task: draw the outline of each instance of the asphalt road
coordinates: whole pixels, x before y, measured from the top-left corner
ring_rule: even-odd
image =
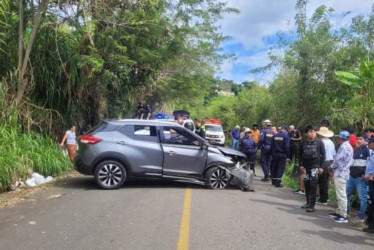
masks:
[[[206,189],[198,185],[174,182],[137,182],[127,183],[123,188],[113,191],[105,191],[96,188],[91,177],[78,176],[68,178],[64,182],[56,184],[51,188],[43,189],[32,194],[28,198],[14,206],[0,209],[0,249],[28,249],[163,249],[200,249],[204,250],[217,249],[374,249],[374,235],[363,233],[359,228],[349,224],[337,224],[328,218],[328,213],[333,211],[333,207],[317,207],[317,212],[309,214],[298,207],[303,204],[305,197],[294,194],[287,188],[277,189],[268,184],[261,183],[256,176],[256,192],[245,192],[235,189],[216,191]],[[186,189],[190,189],[190,208],[186,204]],[[188,242],[178,244],[183,234]],[[181,227],[182,220],[189,227]]]

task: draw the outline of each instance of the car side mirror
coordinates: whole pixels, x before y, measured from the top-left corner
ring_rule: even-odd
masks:
[[[209,144],[203,141],[201,145],[201,149],[205,149],[204,150],[208,149],[209,145]]]

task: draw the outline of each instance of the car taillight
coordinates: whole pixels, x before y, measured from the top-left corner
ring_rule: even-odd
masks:
[[[91,135],[84,135],[80,137],[80,142],[86,144],[95,144],[101,141],[102,141],[102,139],[95,137]]]

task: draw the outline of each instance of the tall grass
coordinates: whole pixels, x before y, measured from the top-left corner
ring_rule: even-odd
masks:
[[[12,126],[0,124],[0,192],[8,191],[13,183],[18,180],[23,180],[27,178],[28,171],[29,169],[44,175],[55,175],[59,173],[64,172],[70,169],[72,165],[68,159],[64,156],[57,146],[50,138],[33,133],[21,133],[18,128]]]

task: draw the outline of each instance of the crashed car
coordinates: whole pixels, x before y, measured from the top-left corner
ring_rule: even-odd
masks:
[[[84,135],[78,138],[79,149],[75,158],[75,166],[80,173],[93,176],[98,186],[104,189],[116,189],[121,187],[126,180],[139,178],[179,180],[204,183],[208,187],[212,189],[224,189],[232,182],[241,188],[248,187],[250,180],[242,174],[237,179],[238,171],[246,174],[247,169],[246,156],[239,151],[211,145],[205,140],[184,127],[174,123],[156,120],[138,120],[127,119],[123,120],[112,120],[104,121]]]

